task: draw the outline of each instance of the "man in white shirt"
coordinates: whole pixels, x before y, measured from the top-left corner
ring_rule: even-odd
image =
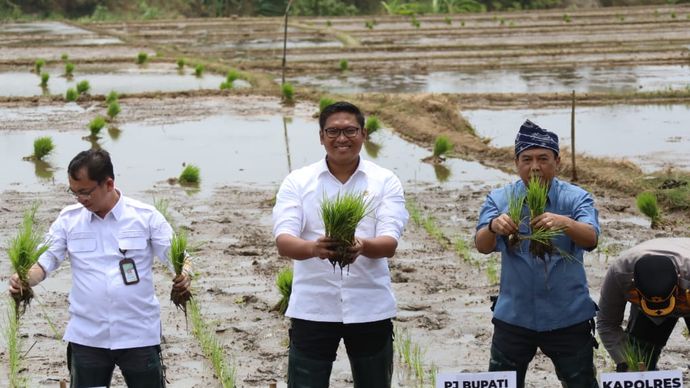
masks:
[[[120,367],[128,387],[152,388],[165,386],[164,373],[160,353],[161,324],[159,303],[155,295],[152,274],[153,257],[156,256],[169,267],[168,254],[173,230],[162,215],[153,207],[127,197],[115,188],[112,162],[107,151],[94,149],[77,153],[68,166],[69,191],[80,203],[65,207],[51,226],[47,238],[51,246],[29,271],[29,286],[34,286],[43,280],[69,256],[72,270],[72,287],[69,298],[70,319],[63,338],[68,342],[67,359],[71,377],[71,387],[109,386],[115,365]],[[183,274],[175,278],[173,287],[187,293],[191,285],[188,262]],[[10,293],[17,293],[22,287],[15,273],[10,279]]]
[[[286,315],[291,318],[288,386],[292,388],[317,388],[328,387],[332,367],[340,340],[344,340],[351,366],[355,387],[390,387],[393,367],[392,326],[391,318],[396,315],[396,302],[392,290],[387,259],[395,254],[398,242],[408,218],[402,186],[398,178],[390,171],[360,158],[360,151],[367,134],[362,113],[356,106],[346,102],[337,102],[324,109],[319,116],[320,140],[326,151],[326,158],[295,171],[286,177],[278,193],[273,211],[274,233],[280,255],[293,258],[294,274],[291,294]],[[348,250],[350,257],[343,261],[351,262],[347,271],[336,270],[327,259],[336,257],[334,241],[324,236],[324,224],[319,212],[323,200],[347,192],[363,194],[373,210],[357,227],[355,242]]]

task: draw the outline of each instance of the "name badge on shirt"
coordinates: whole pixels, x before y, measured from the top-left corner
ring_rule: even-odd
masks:
[[[135,284],[139,282],[139,278],[135,263],[132,259],[128,258],[123,258],[119,263],[120,269],[123,279],[124,283],[127,285]]]

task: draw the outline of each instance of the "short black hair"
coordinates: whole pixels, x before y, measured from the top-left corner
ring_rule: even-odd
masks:
[[[355,116],[360,128],[364,128],[364,117],[360,109],[356,106],[348,102],[343,101],[339,101],[332,104],[323,109],[320,114],[319,119],[320,129],[323,130],[327,120],[330,116],[336,113],[343,112],[351,113]]]
[[[90,150],[79,152],[70,162],[68,168],[68,173],[71,178],[75,180],[79,180],[77,175],[82,168],[86,168],[89,180],[93,180],[100,184],[109,178],[114,179],[113,167],[109,153],[105,150],[101,149],[90,149]]]

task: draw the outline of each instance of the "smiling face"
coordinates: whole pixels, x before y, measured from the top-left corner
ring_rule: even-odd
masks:
[[[544,148],[533,147],[523,151],[517,156],[515,162],[518,174],[526,185],[529,184],[530,176],[534,174],[540,177],[542,182],[549,184],[556,175],[560,164],[560,157],[555,155],[554,151]]]
[[[319,131],[320,141],[326,151],[329,165],[337,167],[343,167],[356,166],[359,160],[359,154],[366,136],[366,129],[362,128],[358,123],[355,115],[348,112],[336,112],[328,117],[325,122],[324,129]],[[357,128],[356,133],[351,137],[346,136],[347,128]],[[328,136],[327,132],[338,132],[334,138]]]

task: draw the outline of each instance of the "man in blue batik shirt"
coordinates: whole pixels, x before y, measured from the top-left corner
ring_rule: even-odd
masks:
[[[592,335],[596,305],[590,297],[583,262],[584,249],[590,251],[596,247],[600,231],[597,212],[590,194],[581,188],[555,178],[560,163],[558,136],[527,120],[520,128],[515,141],[515,163],[520,180],[491,192],[482,206],[476,230],[475,243],[479,252],[487,254],[497,251],[501,253],[501,269],[500,292],[494,308],[494,330],[489,371],[517,371],[518,387],[523,387],[527,368],[538,348],[552,360],[559,380],[569,388],[589,388],[598,386],[593,361],[593,348],[597,344]],[[516,225],[507,214],[510,197],[525,194],[527,184],[533,174],[549,185],[548,196],[545,212],[529,220],[529,211],[525,204],[522,214],[527,220]],[[530,253],[528,240],[523,240],[513,247],[508,241],[511,234],[529,235],[536,228],[562,230],[562,234],[552,240],[554,251],[540,258]]]

